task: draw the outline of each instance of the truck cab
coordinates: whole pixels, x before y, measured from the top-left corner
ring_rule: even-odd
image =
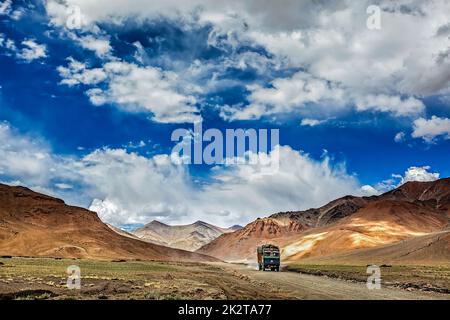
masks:
[[[280,263],[280,252],[278,247],[270,244],[265,244],[257,248],[257,257],[259,270],[265,271],[269,269],[272,271],[279,271]]]

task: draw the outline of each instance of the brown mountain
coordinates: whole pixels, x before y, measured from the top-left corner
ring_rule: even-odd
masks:
[[[355,197],[349,196],[338,199],[320,208],[296,212],[277,213],[267,218],[256,220],[237,232],[223,235],[197,251],[227,260],[254,260],[256,246],[262,243],[271,242],[281,246],[283,256],[285,261],[295,261],[329,256],[358,249],[371,248],[382,246],[415,237],[421,237],[444,230],[449,229],[450,207],[450,179],[443,179],[433,182],[409,182],[396,189],[379,196],[369,197]]]
[[[352,214],[361,208],[370,201],[375,201],[375,197],[361,197],[347,196],[331,202],[320,208],[303,211],[283,212],[274,214],[266,218],[260,218],[250,223],[240,230],[232,233],[222,235],[213,241],[199,249],[198,252],[205,253],[230,261],[253,260],[255,255],[255,248],[259,245],[268,242],[282,246],[307,230],[332,223]]]
[[[362,264],[375,264],[379,265],[388,264],[403,264],[426,265],[450,265],[450,230],[446,230],[428,234],[423,236],[411,237],[401,241],[376,247],[359,249],[330,255],[322,257],[311,257],[300,260],[305,263],[320,264],[351,264],[355,265]]]
[[[402,201],[381,199],[363,207],[352,215],[328,226],[316,228],[299,236],[295,240],[291,241],[283,247],[283,254],[286,261],[296,261],[304,258],[325,256],[356,249],[377,247],[414,237],[422,236],[442,230],[448,225],[448,216],[439,211],[422,203],[414,203]]]
[[[155,220],[142,227],[132,232],[133,235],[145,241],[183,250],[194,251],[225,233],[233,232],[243,227],[235,226],[228,228],[223,228],[212,225],[202,221],[198,221],[192,224],[171,226]]]
[[[96,213],[80,208],[67,205],[61,200],[37,193],[22,187],[13,187],[0,184],[0,255],[57,257],[76,258],[112,259],[175,260],[210,261],[215,259],[204,255],[160,246],[123,236],[115,232],[100,220]]]

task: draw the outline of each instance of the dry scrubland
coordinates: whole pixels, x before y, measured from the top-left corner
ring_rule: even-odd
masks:
[[[369,292],[363,283],[367,280],[366,266],[321,265],[294,265],[286,268],[294,272],[260,272],[246,266],[221,263],[166,262],[148,261],[98,261],[78,259],[26,258],[0,258],[0,299],[147,299],[151,300],[160,299],[431,299],[450,299],[450,267],[408,266],[390,266],[382,267],[383,288],[391,288]],[[69,290],[66,286],[67,279],[66,268],[72,264],[81,267],[82,285],[81,290]]]
[[[0,299],[171,299],[286,299],[293,298],[288,293],[269,284],[253,280],[231,269],[224,268],[218,265],[211,265],[194,263],[160,262],[143,261],[111,262],[74,259],[26,258],[0,258]],[[81,267],[82,286],[81,290],[68,290],[66,286],[67,277],[66,268],[72,264]]]

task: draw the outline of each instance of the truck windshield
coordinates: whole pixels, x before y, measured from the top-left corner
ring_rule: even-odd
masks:
[[[264,256],[269,257],[277,257],[279,256],[279,252],[275,251],[265,251],[264,254]]]

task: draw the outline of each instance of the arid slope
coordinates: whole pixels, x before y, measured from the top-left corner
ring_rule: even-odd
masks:
[[[202,255],[152,244],[119,235],[111,229],[99,219],[96,213],[77,207],[68,206],[61,200],[37,193],[22,187],[13,187],[0,184],[0,255],[53,257],[101,259],[183,260],[204,261],[211,261],[213,258]]]
[[[348,196],[333,201],[321,208],[295,212],[278,213],[266,218],[256,220],[241,230],[230,234],[223,235],[198,250],[199,252],[214,256],[229,261],[255,260],[255,247],[262,243],[270,242],[281,246],[283,261],[293,261],[330,256],[355,250],[381,247],[409,239],[426,236],[449,229],[450,209],[450,178],[430,182],[409,182],[396,189],[379,196],[367,197],[356,197]],[[439,260],[436,254],[431,253],[427,255],[435,261]],[[447,248],[445,240],[440,239],[441,248]]]

